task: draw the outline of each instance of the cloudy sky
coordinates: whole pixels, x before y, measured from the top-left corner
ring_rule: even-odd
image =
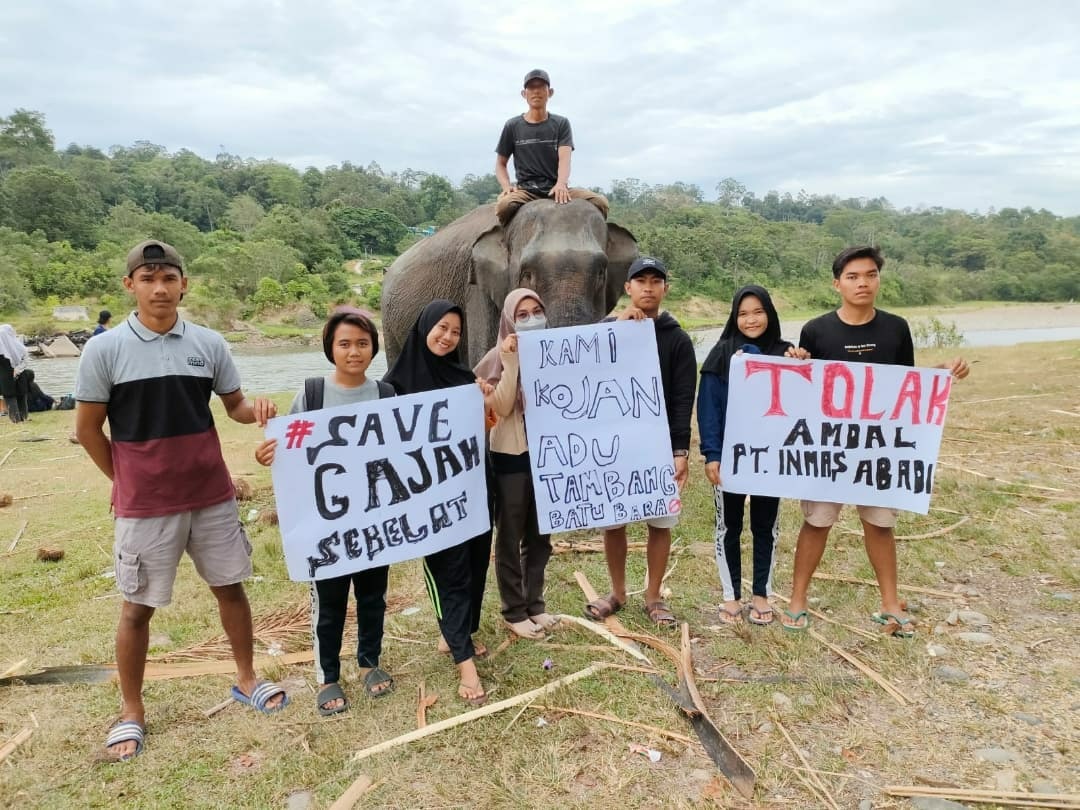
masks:
[[[128,3],[117,0],[44,0],[0,5],[0,115],[19,107],[43,111],[60,147],[72,142],[103,147],[145,140],[211,157],[223,149],[240,156],[279,159],[297,166],[376,162],[389,172],[411,168],[444,174],[452,180],[493,170],[494,146],[504,119],[524,109],[520,78],[534,66],[549,70],[556,92],[550,110],[570,117],[576,140],[571,184],[609,186],[613,179],[696,183],[713,199],[717,182],[731,175],[760,195],[771,189],[887,198],[898,206],[947,206],[971,210],[1029,205],[1068,215],[1080,214],[1080,7],[1071,0],[809,2],[580,0],[514,4],[351,0],[196,0]]]

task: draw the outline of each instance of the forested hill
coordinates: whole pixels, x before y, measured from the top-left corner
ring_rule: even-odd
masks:
[[[385,172],[375,163],[298,170],[282,163],[221,154],[211,161],[184,149],[174,153],[147,142],[107,149],[73,144],[58,150],[42,113],[19,110],[0,120],[0,314],[22,314],[44,304],[106,302],[116,295],[123,254],[138,240],[155,236],[177,246],[198,282],[188,302],[210,320],[224,320],[300,301],[320,315],[328,303],[350,297],[354,280],[345,272],[343,261],[371,254],[390,258],[421,237],[426,228],[442,226],[477,205],[492,201],[499,190],[493,174],[466,176],[458,186],[438,174],[421,171]],[[653,186],[628,178],[601,190],[612,202],[611,218],[633,231],[643,250],[667,260],[680,293],[728,297],[736,286],[753,281],[784,290],[789,300],[815,306],[830,303],[827,280],[832,256],[848,244],[874,243],[887,254],[883,304],[921,304],[969,299],[1064,300],[1080,297],[1080,217],[1063,218],[1045,210],[1003,208],[983,214],[941,209],[897,210],[884,200],[769,192],[760,198],[731,178],[719,183],[716,201],[707,201],[701,188],[681,183]],[[377,282],[361,293],[368,304],[377,304]],[[476,164],[488,163],[488,152],[480,149]]]

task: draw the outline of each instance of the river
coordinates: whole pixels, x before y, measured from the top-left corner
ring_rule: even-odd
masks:
[[[326,374],[331,368],[317,345],[301,351],[281,350],[257,352],[235,351],[234,358],[239,369],[245,392],[261,393],[297,390],[306,377]],[[964,331],[964,346],[1001,346],[1021,343],[1080,340],[1080,326],[1057,326],[1051,327],[1013,328],[990,330]],[[29,365],[35,370],[39,385],[49,394],[56,396],[73,391],[78,358],[62,358],[50,359],[32,358]],[[721,329],[703,329],[692,332],[699,362],[703,361],[706,355],[719,336]],[[386,372],[386,356],[380,352],[373,361],[370,372],[376,379]],[[784,327],[787,335],[797,337],[802,324],[793,322]]]

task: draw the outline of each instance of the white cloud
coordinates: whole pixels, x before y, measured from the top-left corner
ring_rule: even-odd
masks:
[[[521,110],[520,79],[533,66],[550,70],[556,91],[551,109],[572,118],[577,146],[572,181],[605,187],[614,179],[697,183],[709,196],[721,178],[734,175],[760,195],[771,189],[888,198],[895,204],[978,208],[1032,205],[1064,214],[1080,214],[1080,54],[1080,17],[1069,0],[980,4],[972,2],[784,3],[603,0],[498,8],[476,2],[374,4],[237,0],[141,3],[138,12],[114,0],[67,1],[0,7],[0,95],[9,106],[42,110],[61,145],[72,141],[104,147],[146,140],[211,156],[223,146],[236,155],[279,158],[299,165],[375,161],[388,170],[423,169],[452,177],[492,171],[494,144],[503,120]]]

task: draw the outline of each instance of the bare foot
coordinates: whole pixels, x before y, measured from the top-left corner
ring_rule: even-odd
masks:
[[[487,656],[489,651],[487,647],[474,639],[473,642],[475,657],[483,658]],[[437,651],[442,654],[451,654],[449,646],[442,635],[440,634],[437,646]]]
[[[480,705],[487,700],[487,695],[483,687],[473,659],[469,659],[458,665],[460,680],[458,691],[459,696],[464,700],[475,705]]]

